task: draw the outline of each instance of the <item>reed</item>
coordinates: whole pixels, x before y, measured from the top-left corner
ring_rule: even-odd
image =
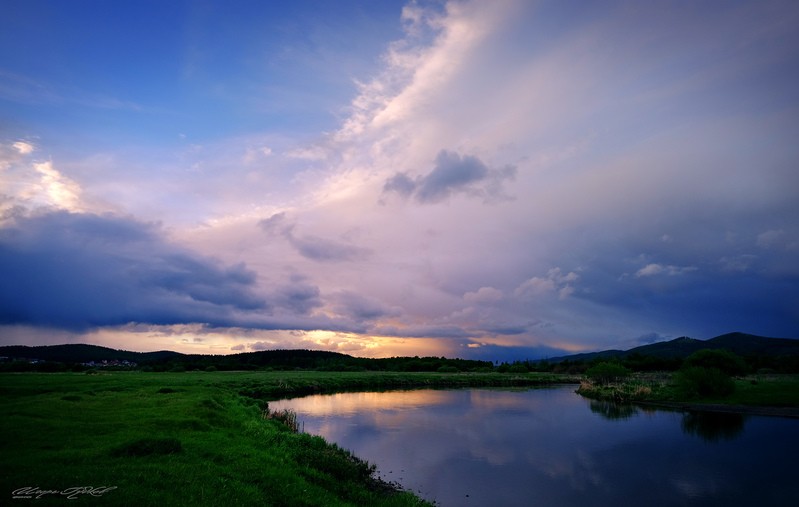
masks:
[[[262,411],[262,418],[277,421],[288,427],[292,432],[297,433],[300,431],[300,424],[296,412],[290,409],[285,409],[276,411],[272,411],[268,406]]]

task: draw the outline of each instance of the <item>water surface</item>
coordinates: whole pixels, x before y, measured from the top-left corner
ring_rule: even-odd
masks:
[[[770,506],[799,505],[799,490],[796,461],[799,448],[799,420],[739,415],[646,410],[587,400],[574,393],[574,385],[515,391],[486,389],[426,390],[320,395],[269,403],[272,409],[292,408],[308,433],[320,435],[377,466],[380,476],[443,506],[607,506],[630,505],[667,506]]]

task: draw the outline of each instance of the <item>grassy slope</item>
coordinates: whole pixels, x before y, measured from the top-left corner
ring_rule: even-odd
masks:
[[[0,504],[10,500],[12,491],[26,486],[56,491],[79,486],[117,486],[115,490],[87,500],[94,505],[376,505],[423,505],[422,501],[408,493],[389,492],[371,479],[369,466],[318,437],[291,432],[279,422],[261,417],[265,400],[311,392],[422,386],[515,385],[553,382],[554,376],[466,375],[292,372],[246,373],[218,372],[164,373],[118,372],[105,374],[0,374],[0,401],[3,406],[0,427]],[[49,495],[37,500],[37,505],[62,504],[66,499]]]

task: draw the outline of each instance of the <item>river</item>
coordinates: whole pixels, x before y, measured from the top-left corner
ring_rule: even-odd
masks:
[[[625,505],[670,506],[774,506],[799,505],[799,478],[796,474],[799,445],[799,419],[698,412],[693,413],[638,408],[588,400],[574,393],[574,385],[522,390],[469,389],[449,390],[420,390],[317,395],[269,403],[273,410],[289,408],[296,412],[305,432],[319,435],[377,466],[381,477],[444,507],[459,506],[614,506]]]

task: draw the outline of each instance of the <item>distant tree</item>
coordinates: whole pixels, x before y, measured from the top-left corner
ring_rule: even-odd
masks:
[[[684,366],[675,376],[675,384],[678,390],[684,398],[709,397],[724,397],[733,393],[735,389],[735,384],[730,376],[717,368],[708,368],[696,366]]]
[[[746,374],[748,369],[746,362],[739,356],[729,351],[721,349],[703,349],[691,354],[685,361],[683,366],[688,367],[715,368],[728,375],[735,376],[741,376]]]
[[[508,372],[511,373],[527,373],[530,371],[529,370],[525,364],[517,362],[508,367]]]
[[[623,379],[630,375],[632,371],[620,364],[615,362],[601,362],[585,371],[585,375],[593,381],[599,384],[605,384]]]

